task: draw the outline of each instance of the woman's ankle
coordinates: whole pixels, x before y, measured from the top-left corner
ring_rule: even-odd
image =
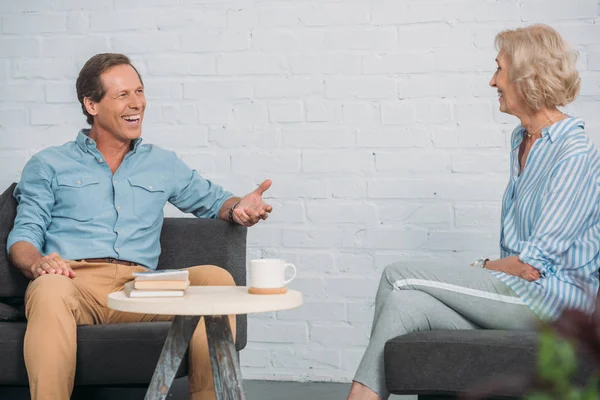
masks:
[[[353,381],[350,390],[347,400],[382,400],[379,395],[366,386],[357,381]]]

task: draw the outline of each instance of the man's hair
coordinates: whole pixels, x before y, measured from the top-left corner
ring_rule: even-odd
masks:
[[[76,86],[77,96],[82,108],[82,110],[87,119],[88,124],[93,125],[95,119],[87,112],[84,102],[84,98],[88,97],[94,102],[100,102],[106,93],[106,91],[102,84],[100,75],[112,67],[120,65],[130,65],[136,72],[143,86],[142,79],[138,71],[132,64],[129,58],[123,54],[113,53],[103,53],[95,55],[88,60],[82,68],[76,82]]]
[[[503,31],[496,36],[495,43],[497,49],[506,53],[510,62],[509,79],[516,84],[516,88],[528,106],[535,111],[545,107],[563,106],[572,102],[578,96],[580,88],[580,80],[576,65],[578,53],[573,50],[563,39],[557,31],[549,26],[541,24],[526,27]]]

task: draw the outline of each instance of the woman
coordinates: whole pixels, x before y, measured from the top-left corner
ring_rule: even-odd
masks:
[[[498,90],[500,111],[519,117],[521,124],[513,131],[510,179],[503,200],[500,247],[501,258],[493,261],[481,259],[469,266],[455,268],[445,265],[418,268],[397,264],[390,265],[384,271],[376,298],[375,313],[370,342],[360,364],[350,391],[349,400],[386,399],[389,395],[385,385],[383,365],[383,349],[386,341],[399,335],[421,330],[444,329],[530,329],[540,320],[553,320],[566,308],[593,311],[598,285],[598,271],[600,264],[600,154],[585,133],[582,120],[563,114],[557,107],[573,102],[579,91],[579,77],[575,67],[577,57],[554,29],[544,25],[533,26],[500,32],[495,39],[498,67],[489,84]]]

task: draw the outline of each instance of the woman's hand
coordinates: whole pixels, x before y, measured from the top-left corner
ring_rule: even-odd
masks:
[[[531,282],[541,278],[541,273],[534,267],[519,260],[517,256],[511,256],[505,258],[486,262],[484,268],[503,272],[523,279]]]
[[[522,263],[522,264],[519,269],[514,275],[531,282],[537,280],[541,278],[541,273],[537,269],[533,267],[528,264]]]

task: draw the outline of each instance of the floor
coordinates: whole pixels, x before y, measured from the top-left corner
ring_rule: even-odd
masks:
[[[342,383],[294,382],[262,381],[245,381],[244,384],[247,400],[305,400],[309,399],[314,400],[345,400],[349,390],[350,385]],[[187,385],[184,381],[174,387],[168,398],[174,400],[186,399]],[[393,400],[417,400],[417,396],[397,396],[393,395],[388,399]]]
[[[336,400],[345,400],[349,389],[349,384],[335,383],[321,383],[311,382],[307,383],[291,382],[257,381],[244,381],[244,387],[246,394],[246,400]],[[71,400],[144,400],[145,389],[138,388],[118,389],[105,388],[97,389],[88,389],[76,388]],[[169,400],[188,400],[187,379],[183,378],[175,381],[167,398]],[[13,400],[25,400],[29,399],[27,387],[11,388],[5,388],[0,397]],[[389,400],[416,400],[416,396],[391,396]]]
[[[345,400],[350,386],[349,384],[331,383],[319,383],[313,382],[309,383],[289,382],[245,381],[245,388],[247,395],[247,400],[279,400],[283,399],[290,400],[304,400],[308,399],[319,400]],[[393,396],[388,399],[393,400],[416,400],[416,396]]]
[[[245,389],[247,393],[247,400],[278,400],[282,399],[291,400],[317,399],[324,400],[333,400],[346,399],[349,385],[345,384],[329,383],[310,383],[288,382],[275,382],[245,381]],[[284,392],[287,396],[282,396]]]

